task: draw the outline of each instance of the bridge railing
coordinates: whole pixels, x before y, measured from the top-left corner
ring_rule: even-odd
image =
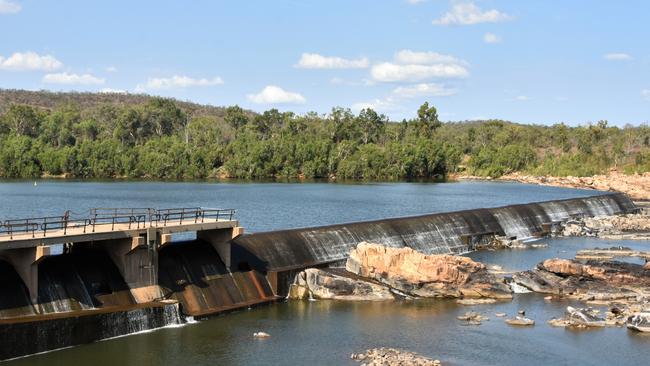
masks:
[[[166,226],[169,224],[200,223],[223,220],[230,220],[234,217],[235,211],[234,209],[222,209],[200,208],[173,208],[171,209],[161,209],[157,210],[156,214],[152,216],[150,221],[153,226]]]
[[[38,236],[47,236],[47,232],[62,231],[65,236],[70,229],[81,229],[83,233],[96,231],[97,227],[104,229],[110,224],[110,231],[128,229],[138,229],[142,228],[195,223],[200,223],[223,220],[232,220],[236,212],[234,209],[220,209],[193,207],[187,208],[169,208],[163,209],[141,208],[91,208],[89,217],[83,218],[71,218],[69,212],[62,216],[52,216],[6,220],[0,223],[0,237],[9,236],[11,240],[16,235],[31,234],[32,239]]]

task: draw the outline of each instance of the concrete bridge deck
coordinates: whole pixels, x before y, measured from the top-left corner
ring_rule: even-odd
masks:
[[[159,210],[149,209],[92,209],[90,215],[85,218],[71,218],[65,215],[61,216],[7,220],[0,223],[0,250],[27,248],[48,245],[99,241],[115,239],[136,238],[140,237],[145,238],[149,235],[161,235],[162,244],[166,244],[166,240],[174,233],[195,232],[237,227],[238,223],[234,218],[235,211],[231,209],[222,209],[184,208]]]

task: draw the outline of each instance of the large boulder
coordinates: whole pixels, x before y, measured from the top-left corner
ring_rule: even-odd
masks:
[[[450,255],[426,255],[409,248],[398,248],[386,247],[381,245],[362,242],[356,248],[352,250],[345,266],[348,271],[363,277],[378,281],[409,295],[420,297],[448,297],[489,298],[508,299],[512,298],[512,292],[510,288],[503,280],[490,273],[484,265],[466,257]]]
[[[337,273],[333,270],[324,270],[313,268],[309,268],[299,273],[290,287],[289,294],[289,298],[294,299],[326,299],[356,301],[369,300],[373,301],[382,300],[393,300],[394,298],[388,287],[354,278]]]

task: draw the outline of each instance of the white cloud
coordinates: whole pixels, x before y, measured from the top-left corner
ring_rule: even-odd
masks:
[[[90,74],[77,74],[64,72],[62,73],[46,74],[43,78],[43,83],[73,85],[77,84],[82,85],[100,85],[105,83],[105,79],[94,76]]]
[[[138,85],[136,88],[137,91],[141,92],[147,89],[158,89],[156,90],[165,89],[180,89],[192,87],[199,87],[219,85],[224,83],[220,77],[215,77],[211,79],[201,78],[197,79],[186,76],[175,75],[168,78],[149,78],[145,85]]]
[[[256,94],[250,94],[246,97],[254,103],[259,104],[301,104],[306,102],[306,100],[301,94],[293,92],[286,91],[280,87],[272,85],[268,85],[260,92]]]
[[[52,71],[58,69],[63,66],[63,63],[58,60],[54,57],[50,55],[40,55],[34,52],[29,51],[27,52],[19,52],[13,53],[10,57],[6,58],[0,56],[0,70],[19,71],[28,71],[32,70],[45,71]]]
[[[407,0],[405,1],[409,3],[410,4],[417,4],[422,3],[428,0]]]
[[[410,85],[411,86],[398,87],[393,90],[393,94],[398,97],[405,98],[430,97],[440,97],[453,95],[457,93],[457,89],[449,88],[442,84],[432,83],[420,83],[422,84]]]
[[[491,33],[485,33],[483,39],[485,43],[493,44],[494,43],[499,43],[502,41],[501,37],[495,34]]]
[[[367,58],[351,59],[347,59],[339,57],[330,57],[312,53],[303,53],[295,67],[299,68],[314,69],[343,69],[362,68],[366,68],[369,66],[369,62]]]
[[[117,67],[113,66],[108,66],[106,69],[107,72],[116,72],[118,71]]]
[[[641,96],[646,100],[650,101],[650,89],[643,89],[641,92]]]
[[[99,91],[100,93],[115,94],[126,94],[129,92],[127,91],[122,89],[104,88]]]
[[[633,57],[628,54],[624,53],[608,53],[603,56],[606,60],[615,61],[625,61],[633,59],[631,58]]]
[[[510,15],[501,12],[495,9],[483,11],[471,1],[466,3],[455,3],[450,11],[445,14],[440,18],[433,21],[433,25],[470,25],[482,23],[494,23],[506,21],[513,19]]]
[[[7,0],[0,0],[0,14],[11,14],[20,12],[22,8],[21,5],[18,4],[14,2]]]
[[[434,78],[460,78],[467,77],[469,73],[466,68],[461,65],[455,64],[445,64],[423,65],[410,64],[406,65],[397,64],[388,62],[384,62],[373,66],[371,70],[371,75],[374,80],[384,82],[414,82],[426,80]]]
[[[455,57],[454,56],[442,54],[434,52],[420,52],[406,49],[400,51],[395,54],[395,61],[404,64],[441,64],[439,63],[447,64],[445,63],[454,64],[466,64],[466,62]]]

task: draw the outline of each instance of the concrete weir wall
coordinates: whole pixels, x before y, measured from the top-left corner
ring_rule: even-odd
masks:
[[[345,261],[350,250],[363,240],[394,247],[409,247],[428,254],[446,254],[470,251],[472,243],[487,235],[501,235],[525,240],[544,235],[555,225],[573,217],[607,215],[634,212],[637,208],[625,194],[607,194],[590,197],[532,203],[485,209],[480,209],[335,225],[258,233],[240,236],[232,241],[231,258],[233,268],[253,268],[266,273],[280,295],[284,294],[282,290],[294,271],[312,266],[325,266],[341,264]]]

